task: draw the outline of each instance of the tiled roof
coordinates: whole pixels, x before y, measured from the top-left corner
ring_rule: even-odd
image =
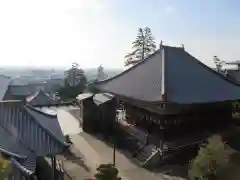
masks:
[[[157,101],[161,100],[161,91],[162,71],[161,67],[162,63],[162,51],[157,51],[148,58],[142,61],[128,69],[122,73],[114,77],[104,81],[99,82],[96,87],[103,91],[109,92],[115,94],[133,98],[138,100],[147,101]]]
[[[178,47],[162,46],[163,47],[144,60],[120,74],[107,80],[99,82],[96,86],[99,90],[117,95],[150,103],[162,102],[162,101],[166,100],[170,102],[182,104],[203,103],[218,102],[223,101],[240,99],[240,86],[231,81],[222,75],[216,72],[198,60],[183,49]]]
[[[30,85],[10,85],[10,92],[14,95],[19,95],[26,96],[30,94],[31,94],[36,91],[36,88],[34,86]]]
[[[26,153],[25,155],[26,149],[26,147],[21,143],[19,139],[8,132],[7,130],[0,126],[0,151],[10,155],[17,158],[22,158],[22,159],[26,158]]]
[[[44,93],[44,92],[40,90],[40,91],[37,92],[32,95],[27,97],[26,100],[27,103],[34,106],[39,105],[45,105],[56,104],[57,102],[57,100]]]
[[[36,157],[39,156],[53,155],[61,152],[65,145],[64,138],[57,120],[53,119],[56,117],[49,116],[41,113],[42,112],[35,111],[32,107],[24,105],[21,101],[2,101],[0,104],[0,151],[1,151],[10,155],[14,158],[13,161],[15,166],[19,167],[21,170],[25,170],[30,172],[34,171],[36,163]]]
[[[14,165],[24,169],[25,168],[29,173],[33,173],[35,169],[36,165],[36,155],[32,152],[22,143],[18,137],[18,134],[15,134],[14,129],[14,127],[10,128],[8,128],[8,131],[1,126],[0,127],[0,151],[9,155],[12,156]],[[18,161],[19,159],[20,161],[20,162]]]
[[[30,106],[24,106],[25,110],[43,127],[47,131],[60,142],[64,144],[65,142],[65,138],[62,131],[60,126],[58,122],[57,115],[52,115],[45,113]]]

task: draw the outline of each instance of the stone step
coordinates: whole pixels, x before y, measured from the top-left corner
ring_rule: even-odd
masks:
[[[142,164],[146,163],[147,159],[153,155],[157,150],[156,146],[151,144],[146,145],[139,153],[138,151],[138,154],[136,155],[136,159]]]

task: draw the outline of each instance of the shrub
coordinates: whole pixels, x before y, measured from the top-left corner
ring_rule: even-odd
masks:
[[[100,180],[121,180],[120,176],[119,178],[118,175],[118,171],[116,167],[114,165],[110,164],[101,164],[97,169],[97,173],[95,174],[93,179]]]
[[[220,136],[214,136],[210,138],[209,138],[207,143],[202,145],[199,150],[197,155],[196,158],[191,161],[189,171],[189,178],[193,180],[194,179],[200,179],[204,180],[215,179],[217,174],[227,166],[229,158],[230,153],[226,147],[227,147],[225,143],[222,140]]]
[[[8,176],[11,172],[12,171],[11,160],[7,157],[3,156],[5,155],[0,154],[0,179],[4,179],[8,177]]]

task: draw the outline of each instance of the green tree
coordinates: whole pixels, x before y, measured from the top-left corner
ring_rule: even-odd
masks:
[[[83,70],[78,67],[80,66],[76,63],[73,63],[71,68],[66,71],[65,72],[64,87],[61,87],[57,92],[57,94],[62,100],[75,99],[78,94],[82,93],[86,86],[87,80]]]
[[[215,179],[218,173],[224,169],[227,166],[230,154],[226,144],[223,142],[220,136],[214,136],[210,138],[209,138],[207,143],[205,144],[199,149],[198,154],[195,159],[191,161],[190,165],[189,174],[189,178],[192,180],[200,179],[203,180],[208,180]]]
[[[66,71],[64,73],[66,77],[65,78],[65,85],[68,86],[76,86],[80,84],[80,83],[84,83],[85,85],[86,81],[86,78],[84,74],[84,72],[81,68],[80,70],[78,63],[74,62],[73,64],[72,62],[72,67]]]
[[[133,47],[133,52],[130,53],[125,56],[125,64],[126,66],[132,64],[134,64],[142,60],[154,52],[155,52],[156,46],[155,40],[149,27],[145,27],[144,29],[140,28],[138,29],[138,33],[135,41],[132,43]]]
[[[118,175],[118,171],[116,167],[112,164],[102,164],[97,168],[97,172],[94,176],[94,179],[99,180],[121,180],[120,176],[119,178]]]

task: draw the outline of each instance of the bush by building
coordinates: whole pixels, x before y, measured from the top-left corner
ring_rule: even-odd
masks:
[[[225,143],[222,140],[220,136],[214,136],[210,138],[209,138],[207,142],[201,146],[195,159],[192,160],[190,164],[189,173],[189,178],[192,180],[209,180],[216,179],[218,173],[225,169],[228,165],[229,161],[229,156],[230,154],[229,149]]]

